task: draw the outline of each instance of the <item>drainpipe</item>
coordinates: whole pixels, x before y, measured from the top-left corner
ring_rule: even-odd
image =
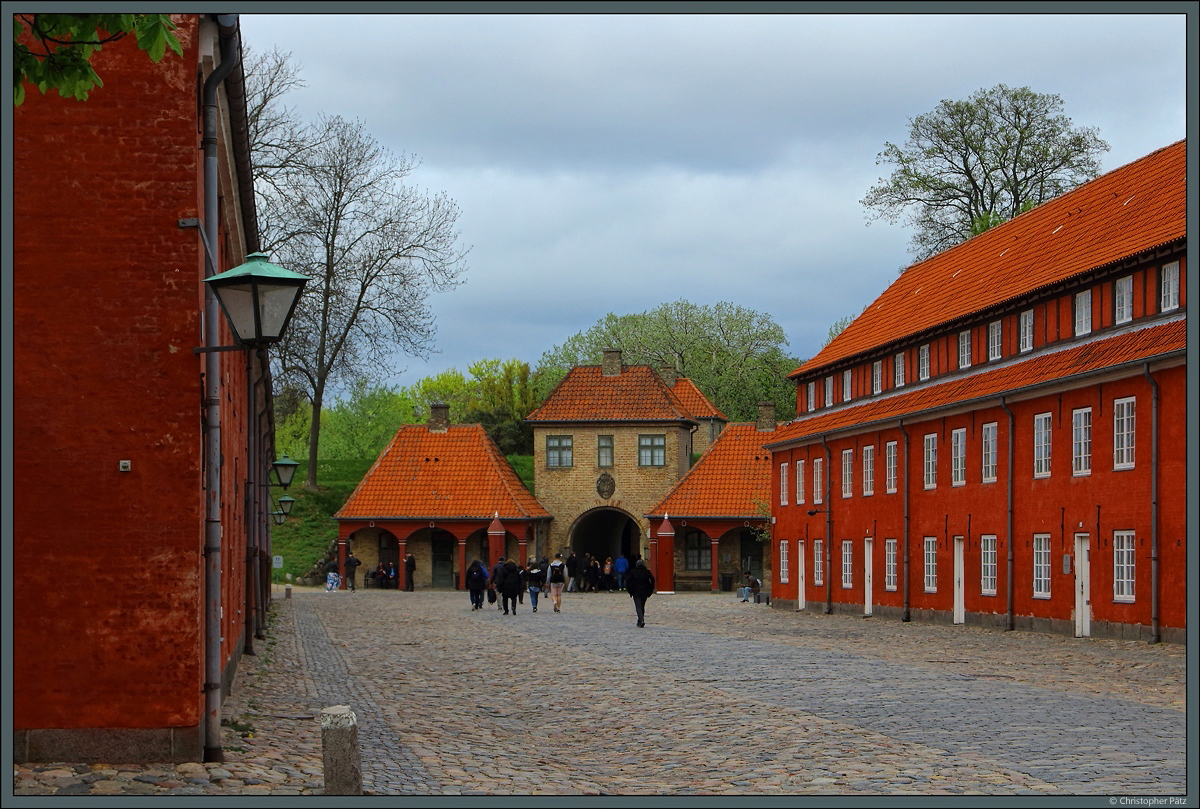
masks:
[[[1159,470],[1158,466],[1159,456],[1158,444],[1159,436],[1159,385],[1149,372],[1149,363],[1144,363],[1144,373],[1152,388],[1151,441],[1151,632],[1150,643],[1155,644],[1161,641],[1160,628],[1160,588],[1159,579],[1160,575],[1158,521],[1158,488]]]
[[[910,496],[908,476],[909,472],[909,435],[903,426],[902,418],[898,423],[898,427],[903,437],[904,453],[902,466],[903,470],[903,480],[902,484],[903,494],[903,562],[903,595],[902,622],[911,622],[910,579],[909,539],[910,531]]]
[[[832,609],[833,572],[831,567],[832,525],[832,499],[831,495],[833,471],[831,450],[823,433],[822,436],[822,443],[826,451],[826,485],[825,489],[826,537],[824,556],[826,600],[824,614],[832,614]]]
[[[221,604],[220,574],[221,568],[221,463],[220,384],[219,352],[206,352],[205,357],[206,510],[205,545],[205,667],[204,671],[205,717],[203,732],[205,761],[220,762],[224,760],[221,744],[220,718],[222,673],[220,612]],[[238,15],[217,15],[221,61],[205,82],[203,89],[203,167],[204,225],[206,238],[206,278],[217,274],[217,251],[219,233],[217,132],[218,88],[234,68],[240,51],[237,35]],[[219,323],[221,315],[214,293],[210,289],[206,291],[205,316],[205,344],[211,348],[220,345]]]
[[[1013,531],[1014,497],[1013,479],[1014,469],[1014,439],[1015,417],[1012,411],[1008,407],[1003,396],[1000,400],[1001,407],[1008,414],[1007,461],[1007,513],[1006,594],[1007,603],[1005,631],[1013,631],[1015,627],[1014,612],[1014,584],[1013,580],[1014,562]]]

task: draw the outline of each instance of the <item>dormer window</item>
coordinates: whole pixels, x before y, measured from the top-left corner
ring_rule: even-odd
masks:
[[[807,411],[812,412],[815,408],[815,382],[811,381],[807,383]]]
[[[905,354],[902,352],[895,355],[894,362],[894,387],[898,388],[904,386],[905,382]]]
[[[1019,316],[1019,351],[1023,353],[1032,350],[1034,345],[1034,311],[1031,309],[1023,312]]]
[[[873,394],[879,394],[882,390],[882,360],[878,360],[873,363],[872,371],[873,389]]]
[[[990,361],[999,360],[1002,355],[1002,321],[995,321],[989,324],[988,337],[988,358]]]
[[[969,368],[971,364],[971,332],[968,330],[959,333],[958,340],[958,367],[961,369]]]
[[[1133,279],[1131,275],[1115,280],[1114,287],[1114,324],[1120,324],[1131,322],[1133,315]]]
[[[825,381],[825,407],[831,407],[833,403],[833,376],[828,376]]]
[[[842,385],[843,389],[842,394],[842,402],[850,401],[852,397],[852,372],[846,369],[843,373]]]
[[[1075,303],[1074,333],[1076,337],[1084,336],[1090,334],[1092,327],[1091,298],[1091,289],[1076,293]]]
[[[1173,311],[1179,307],[1179,261],[1163,265],[1160,274],[1160,312]]]
[[[918,361],[919,380],[924,381],[930,379],[930,357],[929,344],[921,345],[918,353],[919,363]]]

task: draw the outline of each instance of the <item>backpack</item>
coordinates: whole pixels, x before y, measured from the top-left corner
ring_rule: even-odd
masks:
[[[563,583],[565,580],[563,572],[563,565],[559,564],[555,564],[550,567],[550,571],[549,583]]]

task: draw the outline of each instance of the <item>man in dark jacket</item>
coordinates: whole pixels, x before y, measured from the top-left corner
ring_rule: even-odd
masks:
[[[628,575],[626,583],[626,589],[634,602],[637,615],[637,627],[645,627],[644,615],[645,601],[655,592],[655,579],[643,560],[639,559]]]
[[[355,579],[357,569],[361,563],[359,559],[354,556],[352,552],[348,552],[343,564],[347,581],[348,587],[352,592],[356,592]]]
[[[406,584],[405,589],[411,593],[414,589],[414,572],[416,568],[416,564],[415,559],[412,554],[408,554],[405,561]]]
[[[490,572],[489,585],[495,593],[497,597],[496,602],[497,610],[502,609],[503,605],[502,593],[500,587],[500,582],[503,577],[505,562],[505,556],[500,556]]]
[[[572,551],[567,558],[565,563],[568,580],[566,588],[567,592],[576,592],[578,589],[578,560]]]
[[[522,577],[521,572],[514,560],[509,559],[504,565],[497,587],[502,596],[504,614],[508,615],[511,601],[511,614],[516,615],[517,600],[522,590]]]

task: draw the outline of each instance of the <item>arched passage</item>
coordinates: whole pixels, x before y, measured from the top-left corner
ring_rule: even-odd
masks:
[[[586,512],[577,519],[571,530],[569,542],[571,550],[578,556],[588,553],[602,560],[620,555],[633,559],[641,554],[641,531],[638,522],[629,514],[618,509],[605,507]]]

